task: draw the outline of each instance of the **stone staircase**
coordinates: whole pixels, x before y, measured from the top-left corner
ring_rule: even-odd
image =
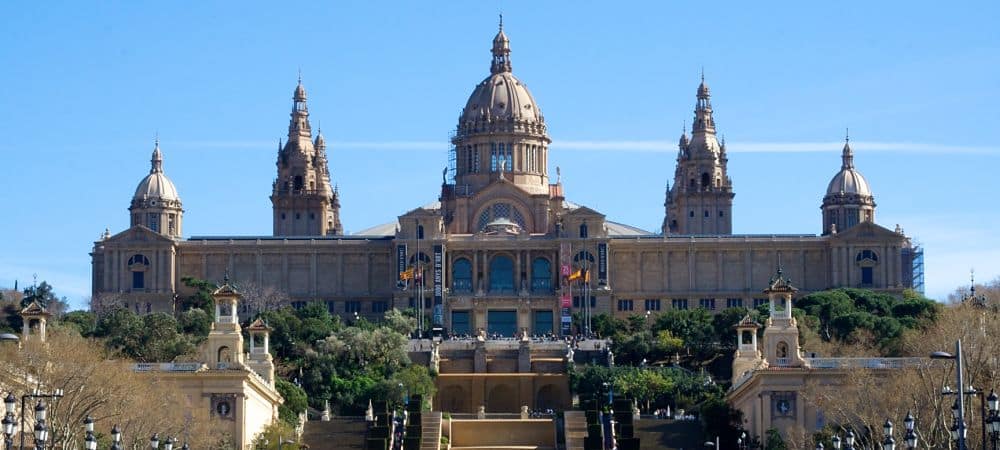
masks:
[[[422,412],[421,429],[421,437],[420,450],[438,450],[440,449],[442,414],[441,412]]]
[[[367,431],[367,424],[363,417],[354,418],[338,417],[327,422],[321,421],[309,421],[305,423],[304,429],[301,441],[308,446],[310,450],[362,450],[364,446],[364,441]]]
[[[587,434],[586,419],[583,411],[565,411],[564,416],[564,430],[566,450],[584,450],[584,439]]]

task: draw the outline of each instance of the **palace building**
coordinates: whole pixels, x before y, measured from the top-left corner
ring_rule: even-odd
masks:
[[[820,234],[774,235],[733,234],[731,217],[736,185],[729,176],[726,144],[717,137],[710,90],[704,78],[698,87],[691,131],[680,136],[675,173],[666,194],[662,229],[652,232],[616,222],[566,195],[558,173],[550,177],[548,151],[551,140],[541,108],[525,84],[513,72],[510,41],[502,27],[493,39],[489,73],[475,88],[461,111],[451,143],[453,167],[445,172],[437,202],[412,209],[388,223],[346,236],[340,218],[340,192],[332,187],[331,164],[323,134],[311,132],[305,86],[295,86],[287,139],[278,149],[272,193],[273,234],[268,236],[182,236],[183,210],[179,191],[167,176],[159,143],[153,150],[150,173],[140,182],[130,203],[131,227],[114,235],[107,231],[92,250],[94,302],[112,297],[141,313],[172,310],[177,296],[188,293],[183,277],[221,281],[227,273],[238,287],[242,282],[285,292],[296,306],[321,301],[333,314],[377,317],[390,308],[420,308],[433,324],[455,334],[476,334],[479,330],[504,335],[579,332],[569,326],[574,312],[624,316],[672,309],[754,307],[769,301],[759,293],[779,264],[803,293],[847,286],[897,293],[908,288],[920,288],[920,251],[897,225],[894,231],[875,224],[874,194],[855,164],[852,146],[844,144],[841,162],[821,199]],[[343,195],[363,195],[358,186]],[[183,186],[188,193],[200,187]],[[650,214],[660,205],[649,205]]]

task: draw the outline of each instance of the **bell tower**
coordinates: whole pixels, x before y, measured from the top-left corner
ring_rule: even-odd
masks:
[[[203,348],[203,361],[207,361],[211,369],[228,369],[242,366],[244,362],[244,343],[237,313],[238,301],[241,295],[229,282],[228,273],[222,285],[212,293],[215,305],[215,316],[208,336]]]
[[[272,186],[273,224],[274,236],[319,236],[344,234],[339,216],[339,194],[331,185],[325,141],[320,130],[314,142],[309,121],[306,92],[300,78],[293,95],[293,107],[288,132],[287,141],[283,146],[279,140],[277,162],[277,177]]]
[[[690,139],[684,131],[680,139],[673,186],[666,194],[665,208],[666,212],[662,227],[663,234],[692,234],[727,235],[732,233],[732,200],[735,195],[727,171],[728,159],[724,140],[720,143],[717,138],[709,89],[703,76],[698,88],[695,115]]]
[[[761,353],[758,348],[757,332],[761,326],[748,313],[735,327],[737,331],[737,348],[732,365],[732,369],[733,383],[747,372],[755,369],[762,362]]]
[[[792,316],[792,303],[793,297],[797,290],[783,274],[780,267],[770,281],[768,288],[763,291],[768,297],[770,316],[767,321],[763,334],[764,348],[764,356],[769,366],[788,367],[800,367],[805,364],[800,353],[799,338],[799,332],[796,319]]]

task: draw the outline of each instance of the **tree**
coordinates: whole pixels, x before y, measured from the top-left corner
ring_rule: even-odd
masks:
[[[787,450],[787,447],[780,433],[776,429],[772,428],[767,430],[766,435],[766,442],[764,448],[766,450]]]
[[[191,437],[191,446],[196,449],[208,446],[208,430],[214,426],[207,413],[176,406],[185,404],[169,383],[159,380],[152,374],[142,374],[134,372],[129,361],[113,359],[99,342],[81,337],[76,332],[67,332],[65,328],[53,327],[49,332],[45,344],[31,339],[23,342],[21,348],[6,346],[0,349],[0,379],[5,380],[8,388],[18,392],[26,392],[36,387],[49,391],[61,388],[64,392],[48,420],[51,448],[72,448],[82,442],[83,430],[80,425],[86,416],[92,416],[96,422],[95,427],[106,434],[114,424],[119,424],[126,442],[124,446],[141,448],[148,445],[147,439],[154,431],[179,436],[183,430]]]
[[[836,426],[836,431],[840,432],[849,427],[854,429],[863,445],[877,443],[881,438],[880,433],[873,435],[857,432],[866,429],[879,430],[886,417],[898,422],[909,410],[916,417],[921,437],[921,448],[946,448],[950,444],[949,429],[952,422],[950,408],[954,399],[940,395],[942,386],[955,386],[955,366],[953,361],[934,361],[902,369],[884,370],[849,370],[834,388],[811,383],[803,393],[804,399],[822,409],[828,420]],[[1000,370],[996,366],[995,355],[1000,354],[1000,313],[990,308],[984,308],[969,304],[948,306],[936,313],[937,320],[930,326],[903,331],[898,348],[901,355],[925,357],[932,352],[941,350],[954,352],[955,340],[962,339],[965,361],[965,376],[975,387],[987,391],[1000,388]],[[969,442],[978,442],[981,430],[979,426],[969,426]],[[966,420],[972,425],[981,420],[976,413],[977,408],[971,408],[973,416]]]
[[[283,421],[276,421],[267,427],[254,438],[251,448],[258,450],[279,450],[279,448],[293,449],[299,448],[297,434],[293,426]]]
[[[57,317],[63,314],[68,308],[68,303],[65,297],[58,297],[54,292],[52,286],[44,280],[36,286],[31,286],[24,289],[21,301],[21,308],[25,307],[32,302],[36,301],[44,307],[50,313]]]
[[[96,329],[97,319],[94,313],[87,311],[76,310],[65,314],[60,321],[61,325],[74,327],[81,336],[88,337],[93,335]]]
[[[285,401],[279,407],[279,416],[282,421],[291,426],[297,426],[299,414],[305,411],[308,406],[307,394],[301,388],[290,382],[279,378],[275,383],[276,390],[280,393]]]

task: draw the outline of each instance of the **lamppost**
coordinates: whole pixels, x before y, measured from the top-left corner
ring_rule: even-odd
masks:
[[[845,450],[854,450],[855,435],[853,430],[848,430],[843,441]],[[842,441],[840,437],[835,434],[832,439],[832,443],[835,450],[840,450]]]
[[[990,439],[992,442],[993,450],[997,450],[1000,445],[1000,400],[994,390],[993,392],[992,390],[987,400],[990,415],[988,428],[990,435]]]
[[[745,430],[741,430],[740,436],[737,439],[737,444],[738,450],[747,450],[748,445],[747,438],[747,434]]]
[[[42,393],[37,389],[29,393],[21,395],[20,428],[23,431],[27,431],[25,427],[25,416],[27,399],[32,398],[39,399],[35,407],[35,421],[44,421],[46,417],[46,407],[41,399],[48,398],[54,400],[63,397],[63,389],[57,389],[51,393]],[[22,432],[20,439],[20,449],[23,450],[25,446],[25,432]],[[5,402],[6,403],[13,394],[10,394]],[[46,435],[47,438],[47,430]]]
[[[7,397],[4,399],[5,413],[2,423],[4,438],[5,450],[12,450],[13,442],[13,436],[16,430],[16,422],[14,418],[14,413],[16,405],[16,399],[12,393],[9,393]]]
[[[111,431],[112,443],[110,450],[121,450],[121,432],[118,425],[114,424]]]
[[[48,435],[48,429],[43,418],[36,421],[34,428],[35,446],[36,450],[44,450],[47,441]]]
[[[822,442],[817,442],[816,445],[815,450],[824,450],[824,446]]]
[[[958,445],[958,450],[967,450],[966,443],[966,426],[964,422],[964,394],[963,364],[961,340],[956,340],[956,351],[954,355],[941,351],[934,352],[929,356],[933,359],[953,359],[956,361],[957,381],[957,389],[956,402],[953,410],[955,422],[952,428],[951,434],[953,439],[957,441]]]
[[[915,420],[911,413],[909,410],[906,417],[904,420],[904,427],[906,433],[904,437],[904,441],[906,445],[908,450],[915,450],[917,446],[918,439],[915,428]]]
[[[149,442],[151,450],[156,450],[158,449],[160,440],[159,439],[158,433],[154,433],[151,437]]]
[[[896,442],[893,436],[893,431],[894,427],[892,422],[887,418],[883,426],[884,435],[885,437],[882,444],[882,450],[895,450],[895,446]]]
[[[94,422],[91,416],[88,415],[83,422],[85,427],[86,436],[84,446],[86,450],[96,450],[97,446],[97,441],[94,435]]]

